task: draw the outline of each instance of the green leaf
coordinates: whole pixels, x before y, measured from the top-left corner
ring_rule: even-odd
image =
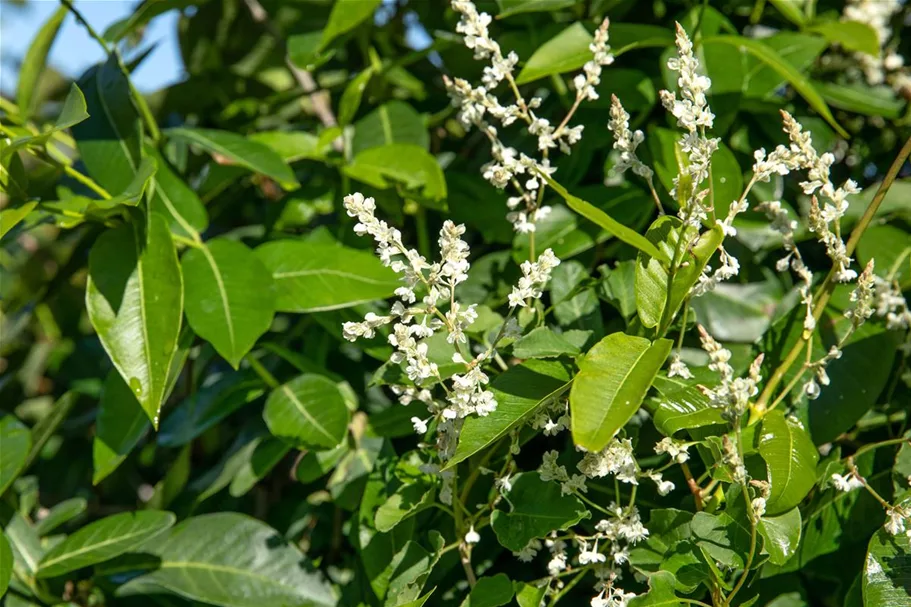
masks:
[[[799,72],[807,72],[826,48],[828,43],[819,36],[790,31],[781,31],[761,40],[764,44],[772,48],[785,61]],[[744,84],[744,95],[751,98],[766,98],[780,100],[785,89],[786,77],[766,63],[748,54],[744,59],[746,70]]]
[[[148,223],[144,224],[138,216],[129,223],[108,231],[98,238],[89,255],[89,276],[86,291],[86,302],[89,318],[114,365],[136,397],[156,428],[158,424],[158,413],[165,396],[169,369],[177,349],[183,306],[183,288],[180,268],[170,233],[163,218],[154,213],[147,216]]]
[[[447,196],[447,188],[443,171],[435,158],[422,147],[412,144],[396,143],[366,149],[357,155],[351,164],[344,167],[343,172],[353,179],[381,189],[387,189],[400,182],[406,191],[402,194],[416,194],[425,202],[431,203],[434,208],[442,208],[441,203]]]
[[[651,256],[669,264],[669,258],[651,242],[634,230],[618,222],[603,211],[590,203],[570,194],[564,187],[546,175],[541,175],[543,179],[565,200],[571,209],[598,225],[618,239]]]
[[[797,551],[801,535],[802,520],[799,508],[794,508],[778,516],[763,516],[758,525],[758,531],[763,537],[765,550],[769,555],[769,562],[775,565],[784,565]]]
[[[182,127],[166,129],[165,134],[172,140],[181,141],[198,146],[211,154],[215,154],[227,161],[273,179],[287,191],[299,186],[294,173],[278,153],[268,146],[252,139],[233,132],[218,130]]]
[[[547,591],[547,586],[536,587],[530,583],[519,582],[515,582],[515,597],[519,607],[540,607]]]
[[[51,46],[56,38],[63,21],[68,13],[68,8],[62,4],[45,22],[34,36],[19,69],[19,76],[16,88],[16,98],[23,119],[28,119],[36,108],[40,99],[35,98],[35,94],[39,92],[39,79],[44,69]]]
[[[171,512],[153,511],[127,512],[110,516],[88,525],[69,536],[44,555],[39,565],[37,577],[42,578],[57,576],[108,560],[129,551],[135,550],[148,540],[164,532],[174,524],[176,518]]]
[[[0,596],[5,596],[13,571],[13,554],[9,542],[1,529],[0,532]]]
[[[510,579],[503,572],[493,576],[487,576],[479,578],[467,597],[463,601],[460,607],[500,607],[510,603],[514,595],[513,585]]]
[[[13,415],[5,415],[0,421],[0,497],[18,476],[25,464],[32,445],[31,434],[28,428],[24,425]]]
[[[58,430],[76,404],[79,394],[75,389],[71,389],[55,400],[49,410],[33,427],[31,431],[32,444],[24,466],[27,470],[41,454],[45,446]]]
[[[105,209],[112,208],[118,205],[138,206],[157,171],[157,165],[155,159],[145,155],[141,160],[131,181],[124,190],[117,195],[109,199],[96,201],[95,206]]]
[[[772,316],[780,299],[778,282],[763,282],[761,283],[738,284],[724,283],[718,284],[713,290],[691,299],[690,306],[695,311],[697,320],[716,340],[746,343],[753,343],[759,340],[770,326],[772,321]]]
[[[625,23],[612,23],[609,31],[610,43],[614,49],[613,54],[617,57],[630,50],[649,47],[665,47],[674,45],[675,37],[674,31],[669,28],[647,24]]]
[[[248,492],[274,468],[292,448],[284,441],[273,438],[267,438],[258,442],[249,457],[236,472],[229,486],[229,495],[236,498],[244,495]]]
[[[573,441],[593,453],[602,450],[638,409],[659,370],[669,354],[673,344],[672,340],[662,339],[652,342],[647,339],[617,332],[607,336],[592,348],[579,363],[579,372],[574,379],[570,394],[570,403]]]
[[[60,526],[83,514],[86,510],[87,506],[87,502],[84,498],[78,497],[62,501],[49,509],[46,516],[45,516],[35,523],[35,530],[39,535],[44,536],[49,534]]]
[[[721,412],[718,408],[711,406],[709,399],[698,388],[687,384],[675,378],[668,378],[659,375],[655,379],[654,385],[660,395],[657,399],[658,404],[652,413],[655,426],[664,435],[671,436],[680,430],[698,428],[706,426],[725,424],[725,420],[721,416]]]
[[[349,125],[356,115],[361,105],[364,93],[371,80],[378,72],[378,68],[371,65],[364,69],[348,82],[342,94],[339,104],[338,120],[341,125],[345,126]],[[388,134],[391,139],[391,134],[385,133],[384,135]]]
[[[356,156],[361,152],[369,148],[398,143],[416,145],[428,151],[430,141],[428,131],[423,118],[411,105],[397,100],[393,100],[380,106],[359,120],[354,126],[354,133],[351,144],[352,153]]]
[[[580,353],[579,347],[569,341],[560,334],[547,327],[537,327],[516,341],[511,348],[514,356],[521,359],[538,358],[554,358],[563,355],[576,355]]]
[[[911,234],[897,226],[888,224],[870,226],[864,233],[857,245],[857,258],[861,265],[866,265],[870,260],[875,260],[874,273],[882,278],[896,281],[902,290],[906,290],[911,284],[911,264],[907,263],[908,253],[911,248]]]
[[[252,348],[258,338],[268,330],[272,322],[275,306],[274,285],[270,273],[252,251],[240,242],[218,238],[186,252],[182,260],[184,278],[186,316],[191,327],[196,334],[212,343],[218,353],[236,369],[244,355]]]
[[[749,530],[742,527],[727,513],[715,515],[704,512],[697,512],[693,517],[691,524],[692,535],[698,545],[712,562],[717,562],[728,568],[742,568],[749,550],[750,540]]]
[[[880,528],[870,540],[863,572],[862,590],[864,607],[904,607],[911,603],[911,539],[903,533],[894,536]]]
[[[130,85],[119,68],[115,57],[111,55],[106,62],[90,69],[79,81],[79,88],[84,94],[89,117],[71,128],[82,161],[91,177],[108,192],[114,194],[125,191],[130,185],[141,163],[143,130],[139,114],[133,102]]]
[[[878,57],[880,53],[880,42],[876,31],[868,24],[856,21],[829,21],[809,25],[804,31],[820,34],[832,44],[838,44],[846,50],[864,53],[873,57]]]
[[[679,607],[683,604],[677,599],[675,592],[676,580],[674,574],[667,571],[658,571],[648,576],[649,591],[645,594],[634,598],[629,602],[629,607]]]
[[[726,44],[745,51],[762,61],[785,78],[806,101],[815,110],[843,137],[848,138],[848,134],[834,118],[824,100],[808,79],[804,76],[770,47],[757,40],[740,36],[724,35],[707,37],[703,43],[717,42]]]
[[[307,571],[308,561],[296,547],[288,544],[275,530],[263,523],[244,515],[233,513],[216,513],[189,518],[175,527],[165,540],[146,547],[145,551],[161,559],[157,569],[133,579],[117,590],[117,596],[144,596],[166,592],[194,601],[225,607],[263,607],[267,605],[296,605],[333,606],[336,601],[320,573]]]
[[[808,433],[797,423],[786,418],[780,410],[773,410],[764,417],[759,432],[759,453],[767,464],[771,492],[766,508],[769,515],[776,515],[790,510],[799,504],[816,482],[815,469],[818,458],[818,453]]]
[[[796,25],[802,26],[806,20],[802,11],[802,7],[806,2],[803,0],[770,0],[770,3],[787,19]]]
[[[158,167],[155,176],[155,187],[150,203],[152,211],[160,213],[167,219],[170,230],[173,234],[187,238],[193,238],[208,227],[208,218],[206,210],[196,193],[176,174],[154,146],[148,144],[145,148],[147,156],[153,159]]]
[[[249,135],[250,140],[267,145],[277,153],[286,162],[290,163],[305,159],[314,160],[324,160],[327,150],[320,143],[319,137],[311,133],[303,131],[262,131]]]
[[[497,409],[485,417],[473,416],[465,419],[455,454],[446,464],[444,469],[448,469],[478,452],[503,437],[513,428],[522,422],[540,406],[554,398],[564,391],[571,377],[569,369],[557,362],[532,360],[520,365],[512,367],[495,379],[490,386],[497,400]]]
[[[77,85],[72,83],[59,115],[53,126],[43,131],[38,135],[23,136],[14,138],[9,145],[4,148],[0,156],[4,161],[15,151],[28,147],[43,145],[59,132],[72,127],[89,118],[85,97]]]
[[[513,15],[532,12],[552,12],[564,8],[572,6],[576,4],[577,0],[497,0],[497,4],[499,8],[498,19],[506,18]]]
[[[138,443],[148,430],[149,418],[134,393],[124,381],[120,374],[115,370],[108,373],[103,389],[96,420],[95,435],[93,442],[93,484],[97,484],[115,470]]]
[[[273,390],[267,400],[264,412],[264,419],[272,434],[302,448],[317,448],[331,449],[337,446],[345,437],[350,416],[343,396],[335,382],[321,375],[304,374]]]
[[[664,215],[655,220],[648,230],[645,237],[662,252],[661,258],[641,252],[637,256],[636,277],[636,292],[639,317],[645,327],[657,327],[663,320],[666,324],[675,316],[708,262],[725,237],[723,231],[717,226],[699,235],[697,228],[685,225],[676,217]],[[663,260],[673,258],[679,246],[680,250],[677,254],[677,269],[671,282],[669,274],[669,263]],[[670,282],[670,298],[668,300],[668,286]]]
[[[280,240],[263,244],[256,249],[255,253],[272,275],[276,288],[276,309],[280,311],[301,313],[339,309],[390,297],[401,283],[397,274],[385,266],[373,254],[335,244],[328,244],[298,240]]]
[[[594,39],[581,22],[575,22],[539,47],[524,65],[516,80],[517,84],[524,84],[549,75],[562,73],[578,69],[591,59],[591,52],[589,46]]]
[[[500,544],[510,550],[517,552],[522,550],[530,540],[543,537],[555,530],[564,530],[591,516],[580,500],[574,496],[562,494],[560,483],[542,481],[537,472],[524,472],[514,476],[511,488],[505,497],[510,506],[510,511],[494,510],[491,519],[491,524]]]
[[[37,201],[25,203],[21,206],[14,208],[6,208],[0,211],[0,238],[2,238],[12,229],[29,215],[38,205]]]
[[[377,510],[375,517],[376,529],[382,532],[388,532],[401,522],[417,513],[433,506],[435,495],[433,487],[426,483],[419,480],[409,480],[397,488]]]
[[[353,29],[360,24],[373,16],[376,9],[382,4],[382,0],[339,0],[334,5],[327,24],[323,30],[321,47],[325,48],[337,37]]]
[[[881,116],[888,119],[898,119],[906,103],[889,87],[883,86],[872,87],[866,84],[843,84],[827,82],[814,81],[814,84],[829,105],[848,111],[873,116]]]
[[[318,30],[300,34],[288,35],[288,57],[293,64],[304,71],[313,71],[329,61],[335,54],[335,49],[322,49],[322,32]]]

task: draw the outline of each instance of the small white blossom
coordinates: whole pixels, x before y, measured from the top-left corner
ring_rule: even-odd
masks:
[[[668,372],[668,377],[680,377],[684,379],[692,379],[693,375],[688,367],[680,358],[679,353],[675,352],[672,356]]]
[[[410,420],[414,427],[414,431],[418,434],[426,434],[428,430],[427,423],[426,421],[421,419],[418,417],[412,417]]]
[[[477,544],[480,540],[480,536],[475,530],[473,524],[469,530],[464,537],[464,543],[469,544]]]
[[[638,484],[636,477],[638,470],[638,465],[633,454],[632,442],[628,439],[618,439],[614,438],[602,451],[595,453],[587,452],[577,466],[580,472],[591,478],[600,478],[612,473],[618,480],[625,483]]]
[[[666,453],[677,463],[683,463],[689,460],[688,448],[687,444],[669,437],[665,437],[655,445],[654,451],[659,454]]]
[[[537,299],[541,297],[544,285],[549,281],[552,270],[560,264],[560,260],[554,255],[552,249],[548,248],[538,257],[537,262],[524,261],[521,267],[523,275],[508,297],[510,307],[526,306],[526,299]]]
[[[849,492],[864,486],[863,482],[852,473],[850,473],[844,476],[837,474],[832,474],[831,478],[833,485],[838,491],[845,492]]]

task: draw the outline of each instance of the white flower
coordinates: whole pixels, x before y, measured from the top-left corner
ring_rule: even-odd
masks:
[[[552,249],[548,248],[538,257],[537,262],[524,261],[521,267],[523,275],[508,297],[510,307],[526,306],[526,299],[537,299],[541,297],[544,285],[549,281],[552,270],[560,264],[560,260],[554,255]]]
[[[837,490],[844,492],[849,492],[864,486],[863,482],[852,473],[850,473],[844,476],[837,474],[832,474],[831,479],[834,486]]]
[[[567,559],[565,553],[561,553],[555,554],[547,564],[548,573],[552,576],[554,576],[567,568]]]
[[[578,492],[587,492],[586,477],[580,474],[575,474],[570,478],[561,484],[561,495],[569,495]]]
[[[598,551],[597,539],[592,549],[590,551],[586,542],[582,541],[581,550],[578,557],[580,565],[583,565],[606,562],[606,556]]]
[[[754,516],[758,518],[763,516],[766,511],[767,500],[763,497],[755,497],[751,502],[751,507],[754,513]]]
[[[559,452],[552,450],[544,453],[542,463],[538,469],[538,473],[542,481],[548,481],[555,480],[561,482],[569,481],[569,477],[565,467],[556,463],[559,456]]]
[[[678,441],[670,437],[665,437],[655,445],[654,451],[659,454],[666,453],[678,463],[683,463],[689,460],[688,445],[682,441]]]
[[[414,431],[418,434],[426,434],[428,430],[427,423],[426,421],[421,419],[418,417],[413,417],[409,420],[413,423]]]
[[[680,359],[679,353],[674,353],[672,356],[668,372],[668,377],[680,377],[684,379],[692,379],[693,376],[687,365]]]
[[[464,537],[464,543],[469,544],[474,544],[480,542],[480,535],[477,533],[472,525],[469,530]]]
[[[600,478],[612,473],[622,482],[633,484],[638,484],[636,477],[638,470],[638,465],[633,455],[632,443],[629,439],[620,440],[615,438],[602,451],[595,453],[590,452],[585,454],[577,466],[580,472],[591,478]]]
[[[512,553],[522,562],[530,562],[536,555],[538,550],[540,550],[542,546],[540,541],[536,539],[532,539],[521,551]]]
[[[893,506],[887,510],[887,520],[884,527],[887,532],[892,535],[897,535],[905,531],[908,514],[905,509],[899,506]]]
[[[675,489],[675,484],[671,481],[663,479],[662,473],[657,472],[650,472],[648,475],[651,480],[656,483],[658,492],[661,496],[665,496]]]

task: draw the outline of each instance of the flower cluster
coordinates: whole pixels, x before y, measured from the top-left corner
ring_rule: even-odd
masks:
[[[711,405],[723,409],[722,415],[731,422],[738,419],[747,411],[751,398],[758,394],[758,386],[761,381],[760,369],[764,354],[759,355],[751,364],[747,377],[741,378],[734,378],[734,371],[729,362],[732,353],[715,340],[703,327],[699,326],[700,339],[704,350],[708,353],[710,360],[709,368],[722,376],[719,384],[714,388],[700,387],[704,394],[709,397]]]
[[[561,263],[552,250],[548,248],[541,254],[536,262],[526,261],[522,263],[521,268],[523,275],[519,280],[518,285],[514,287],[508,297],[510,307],[525,306],[527,300],[540,298],[542,293],[541,289],[549,281],[552,270]]]
[[[614,438],[601,452],[586,452],[577,467],[584,475],[590,478],[600,478],[610,474],[615,475],[616,479],[625,483],[638,484],[637,478],[639,467],[634,456],[632,444],[629,439],[618,439]]]
[[[911,91],[911,73],[905,65],[904,57],[893,49],[888,48],[892,33],[890,21],[894,14],[901,11],[903,3],[899,0],[849,0],[844,8],[843,20],[862,23],[871,27],[876,34],[880,51],[876,56],[861,52],[852,53],[857,62],[867,83],[871,85],[889,84],[897,91]]]

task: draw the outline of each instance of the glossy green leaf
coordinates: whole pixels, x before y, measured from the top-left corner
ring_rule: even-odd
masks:
[[[663,321],[667,324],[677,313],[708,262],[723,240],[724,234],[720,227],[716,226],[700,235],[697,229],[691,226],[683,227],[683,223],[678,218],[666,215],[658,218],[650,227],[645,236],[653,245],[662,251],[661,258],[640,252],[637,258],[636,275],[636,289],[638,313],[643,325],[647,327],[656,327]],[[662,260],[674,258],[675,254],[678,261],[668,297],[669,269],[670,265]]]
[[[470,457],[504,436],[536,410],[539,406],[550,401],[564,391],[571,377],[570,370],[558,362],[531,360],[521,365],[515,366],[497,377],[490,385],[497,401],[497,409],[486,416],[473,416],[466,418],[459,439],[455,454],[446,464],[445,468],[449,468]]]
[[[878,34],[869,24],[856,21],[826,21],[813,24],[805,28],[806,31],[820,34],[832,44],[837,44],[846,50],[860,52],[877,58],[880,53],[880,43]]]
[[[327,151],[320,143],[319,137],[311,133],[303,131],[263,131],[249,135],[250,140],[267,145],[282,157],[284,161],[290,163],[305,159],[320,160],[324,158]]]
[[[133,102],[130,85],[120,70],[115,57],[111,55],[106,62],[90,69],[80,80],[78,85],[84,96],[89,117],[72,127],[72,133],[76,141],[81,160],[94,180],[113,195],[125,191],[130,185],[141,163],[143,130],[139,114]]]
[[[362,103],[364,93],[371,80],[378,72],[378,68],[372,65],[366,67],[348,82],[342,94],[339,104],[338,120],[342,126],[350,124],[354,119]],[[383,139],[391,139],[392,135],[387,129],[382,132]]]
[[[663,435],[670,436],[681,430],[698,428],[706,426],[726,424],[725,420],[721,416],[721,411],[717,408],[712,406],[707,396],[694,386],[687,384],[676,378],[669,378],[662,376],[656,376],[654,384],[660,395],[656,398],[657,404],[652,413],[655,426]]]
[[[24,466],[32,445],[31,434],[28,428],[24,425],[13,415],[5,415],[0,421],[0,497],[18,476]]]
[[[33,114],[39,101],[34,95],[39,92],[39,80],[44,69],[51,46],[56,38],[63,21],[69,11],[65,5],[61,5],[48,19],[35,34],[19,68],[19,75],[16,90],[16,97],[22,116],[27,119]]]
[[[879,529],[870,540],[863,572],[862,590],[864,607],[904,607],[911,603],[911,538],[902,533],[893,536],[883,529]]]
[[[47,535],[62,525],[82,515],[87,510],[87,503],[86,499],[79,497],[75,497],[61,502],[49,509],[46,515],[35,523],[35,532],[42,536]]]
[[[236,369],[244,355],[252,348],[258,338],[270,328],[274,314],[275,306],[274,285],[270,273],[252,251],[240,242],[219,238],[186,252],[182,260],[184,279],[186,316],[191,327],[196,334],[212,343],[218,353]]]
[[[337,37],[353,29],[363,22],[372,17],[376,9],[382,4],[382,0],[339,0],[334,5],[327,24],[323,30],[321,47],[325,48]]]
[[[392,188],[397,182],[403,185],[406,193],[419,195],[422,201],[432,203],[438,208],[447,195],[446,181],[442,169],[434,157],[421,147],[413,144],[396,143],[366,149],[358,154],[351,163],[342,170],[353,179],[381,189]]]
[[[216,513],[189,518],[173,528],[165,540],[146,547],[145,551],[160,559],[157,569],[133,579],[118,589],[118,596],[158,594],[164,591],[190,600],[225,607],[262,607],[266,605],[311,605],[315,607],[336,605],[336,601],[320,573],[308,571],[308,562],[298,548],[290,545],[271,527],[250,517],[234,513]]]
[[[5,534],[0,529],[0,596],[4,596],[6,592],[13,573],[13,553]]]
[[[70,88],[57,119],[52,127],[47,128],[37,135],[31,135],[14,138],[8,146],[4,147],[0,157],[5,160],[12,152],[27,147],[43,145],[56,134],[77,124],[89,118],[85,97],[77,85],[73,83]]]
[[[460,607],[499,607],[511,603],[514,593],[512,581],[503,573],[492,576],[486,576],[479,578],[467,597],[463,601]]]
[[[729,568],[742,568],[748,555],[750,543],[750,535],[749,530],[742,527],[727,513],[716,515],[705,512],[696,512],[690,524],[693,537],[698,545],[711,560]]]
[[[132,179],[125,189],[112,198],[98,201],[94,204],[100,208],[112,208],[118,205],[138,206],[143,199],[144,194],[150,186],[157,171],[157,165],[155,160],[148,156],[144,156],[141,160]]]
[[[579,363],[579,372],[574,379],[570,394],[570,403],[573,441],[593,453],[602,450],[638,409],[659,370],[670,352],[673,342],[664,338],[653,342],[647,339],[614,332],[603,339],[591,349]]]
[[[560,334],[547,327],[538,327],[516,341],[512,347],[513,355],[520,359],[537,358],[554,358],[563,355],[573,356],[580,353],[579,347],[568,340]]]
[[[763,516],[758,525],[758,531],[764,539],[764,547],[769,556],[769,562],[775,565],[784,565],[797,551],[801,535],[802,521],[800,511],[797,507],[777,516]]]
[[[761,40],[764,44],[772,48],[785,61],[802,73],[808,71],[814,63],[827,47],[827,42],[820,36],[790,31],[781,31]],[[751,55],[745,55],[744,95],[749,98],[765,98],[778,99],[785,90],[787,78],[765,62]]]
[[[117,468],[147,432],[149,425],[149,418],[135,395],[117,371],[111,371],[106,378],[96,420],[95,435],[93,442],[93,484],[97,484]]]
[[[0,211],[0,238],[3,238],[11,230],[22,221],[38,206],[38,202],[33,201],[14,208],[5,208]]]
[[[436,496],[433,487],[423,481],[410,479],[397,488],[377,510],[375,518],[376,529],[382,532],[388,532],[405,519],[429,508],[433,507]]]
[[[842,84],[827,82],[814,82],[814,84],[828,104],[834,107],[848,111],[873,116],[881,116],[888,119],[895,119],[900,116],[905,103],[890,87],[871,87],[867,85],[849,84]]]
[[[535,586],[531,583],[515,582],[514,586],[516,590],[515,595],[516,601],[520,607],[539,607],[545,596],[547,589],[547,585]]]
[[[812,83],[774,50],[759,40],[739,36],[721,35],[705,38],[704,43],[715,42],[723,43],[746,51],[766,64],[784,77],[807,102],[816,111],[841,135],[847,138],[848,134],[835,119],[819,92],[813,87]]]
[[[330,449],[336,447],[345,437],[349,420],[349,412],[344,399],[335,382],[321,375],[304,374],[273,390],[267,400],[264,413],[264,419],[272,434],[302,448],[319,448]]]
[[[222,162],[235,164],[274,179],[287,191],[299,185],[293,172],[280,155],[267,145],[233,132],[209,129],[178,127],[166,130],[165,134],[172,140],[181,141],[198,146],[204,150],[221,158]]]
[[[561,185],[546,175],[542,175],[549,186],[565,200],[571,209],[598,225],[618,239],[655,258],[669,262],[669,257],[645,237],[628,227],[620,223],[595,206],[571,194]]]
[[[276,286],[276,309],[280,311],[301,313],[339,309],[390,297],[401,284],[397,274],[382,264],[373,254],[335,244],[327,244],[297,240],[280,240],[263,244],[254,251],[256,255],[271,273]]]
[[[504,497],[510,506],[509,511],[495,510],[491,518],[491,525],[501,545],[512,551],[520,551],[533,539],[543,537],[555,530],[564,530],[590,516],[588,511],[579,499],[572,495],[563,495],[559,483],[542,481],[537,472],[525,472],[515,476],[512,481],[512,487]]]
[[[208,227],[208,218],[206,210],[196,193],[174,172],[172,168],[153,146],[147,145],[145,149],[147,156],[155,160],[157,167],[154,192],[150,203],[152,211],[160,213],[167,218],[169,227],[173,234],[187,238],[191,238]]]
[[[563,31],[540,46],[526,62],[516,79],[517,84],[524,84],[552,74],[557,74],[577,69],[592,58],[589,46],[593,40],[592,36],[580,21],[566,27]]]
[[[131,222],[106,232],[96,241],[89,254],[89,277],[86,293],[86,304],[90,320],[111,360],[153,423],[157,427],[159,410],[164,399],[170,365],[176,353],[183,309],[183,286],[180,268],[170,233],[163,218],[153,212],[145,225],[138,216]]]
[[[798,423],[786,418],[780,410],[773,410],[764,417],[759,432],[759,452],[767,465],[771,491],[766,510],[769,515],[776,515],[790,510],[799,504],[814,485],[816,480],[815,469],[818,458],[818,453],[808,433]]]
[[[143,543],[164,532],[174,524],[176,518],[171,512],[153,511],[127,512],[110,516],[90,524],[69,536],[43,556],[36,576],[41,578],[57,576],[108,560],[129,551],[137,550]]]
[[[361,152],[369,148],[398,143],[416,145],[426,150],[429,149],[430,138],[423,117],[410,105],[401,101],[394,100],[380,106],[359,120],[354,126],[354,133],[351,143],[352,153],[356,156]]]
[[[667,571],[658,571],[648,576],[648,582],[649,588],[648,592],[632,599],[629,603],[629,607],[682,607],[682,603],[677,598],[675,592],[675,586],[676,582],[674,574]]]

